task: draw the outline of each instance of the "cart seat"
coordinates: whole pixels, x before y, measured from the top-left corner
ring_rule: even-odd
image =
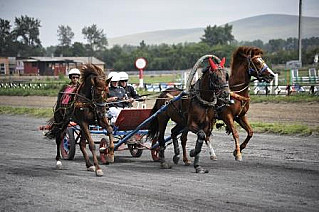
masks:
[[[115,126],[118,127],[118,130],[121,131],[133,130],[145,120],[149,117],[152,109],[131,109],[127,108],[122,110],[121,111],[118,116],[115,123]],[[141,128],[144,129],[148,129],[148,124]]]

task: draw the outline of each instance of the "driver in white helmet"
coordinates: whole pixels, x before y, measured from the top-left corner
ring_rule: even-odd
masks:
[[[116,72],[112,72],[108,75],[108,79],[111,78],[109,89],[109,91],[107,101],[109,106],[109,110],[108,113],[111,118],[111,123],[115,123],[116,120],[119,114],[122,109],[128,106],[127,103],[127,97],[124,88],[120,87],[119,84],[120,78],[118,73]]]
[[[78,68],[73,68],[69,71],[68,75],[70,80],[70,83],[67,85],[63,86],[63,87],[60,91],[60,92],[62,95],[60,101],[58,97],[58,103],[65,105],[69,104],[71,100],[74,95],[71,95],[75,93],[80,83],[79,84],[79,79],[81,74]]]
[[[128,74],[125,72],[119,72],[120,82],[119,80],[119,85],[124,88],[128,99],[128,107],[132,107],[133,106],[132,102],[133,103],[135,99],[139,99],[141,98],[136,91],[133,86],[129,85],[128,84]]]

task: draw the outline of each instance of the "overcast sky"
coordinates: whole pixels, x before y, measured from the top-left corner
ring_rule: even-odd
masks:
[[[281,14],[298,15],[299,0],[0,0],[0,18],[8,20],[14,25],[14,18],[26,15],[41,20],[40,37],[43,46],[58,45],[57,30],[59,25],[70,26],[75,34],[73,41],[85,42],[81,31],[83,27],[96,24],[99,29],[103,29],[108,38],[143,32],[159,30],[192,28],[205,27],[209,25],[219,25],[240,19],[263,14]],[[303,15],[315,17],[319,17],[319,0],[303,0]]]

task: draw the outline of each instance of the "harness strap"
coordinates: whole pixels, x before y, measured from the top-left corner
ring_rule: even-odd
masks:
[[[204,106],[209,107],[215,107],[216,103],[217,103],[217,99],[214,92],[213,91],[214,96],[214,100],[211,102],[205,100],[201,98],[199,92],[196,91],[201,89],[199,89],[199,82],[198,80],[195,84],[194,90],[192,90],[190,91],[191,95],[195,97],[200,103],[201,104]]]
[[[241,101],[241,108],[237,116],[235,117],[239,117],[239,116],[248,102],[249,101]]]
[[[75,108],[88,108],[92,107],[92,103],[82,102],[75,102],[74,105]]]
[[[238,100],[242,101],[246,101],[246,102],[250,101],[250,98],[249,97],[245,97],[238,94],[234,92],[230,92],[230,96]]]

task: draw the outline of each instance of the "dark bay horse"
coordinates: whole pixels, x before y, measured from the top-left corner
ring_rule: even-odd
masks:
[[[112,128],[109,124],[106,115],[106,95],[108,91],[108,82],[104,73],[103,70],[96,66],[91,64],[87,64],[82,67],[81,72],[81,83],[77,91],[71,104],[67,107],[61,105],[59,99],[58,100],[54,113],[53,122],[51,122],[51,127],[49,131],[46,135],[49,138],[56,138],[57,151],[56,160],[57,162],[56,167],[61,170],[62,166],[60,152],[60,147],[63,136],[70,120],[74,121],[80,126],[81,130],[80,148],[85,159],[86,165],[88,171],[95,171],[97,176],[102,176],[103,172],[98,163],[94,142],[90,134],[89,125],[93,124],[98,125],[107,130],[110,142],[109,157],[110,162],[114,162],[114,146],[113,141]],[[90,163],[89,157],[86,151],[86,140],[89,144],[89,148],[92,153],[94,166]]]
[[[263,52],[260,48],[252,47],[247,47],[243,46],[236,49],[232,55],[231,72],[229,80],[229,85],[231,92],[231,96],[233,100],[234,98],[234,103],[229,106],[221,108],[218,114],[219,119],[223,120],[226,125],[226,128],[229,133],[231,132],[235,141],[235,145],[234,156],[237,161],[242,161],[242,156],[241,152],[246,146],[253,135],[253,131],[248,121],[246,114],[249,108],[249,86],[251,81],[251,77],[255,77],[260,81],[270,82],[274,79],[274,74],[270,68],[267,65],[262,58]],[[247,132],[247,136],[243,143],[239,146],[239,135],[236,129],[234,121],[235,121]]]
[[[203,142],[208,142],[211,134],[212,124],[216,118],[215,107],[218,99],[225,99],[225,101],[229,100],[229,89],[227,81],[227,72],[223,67],[225,61],[218,65],[215,64],[212,58],[208,59],[210,66],[204,70],[201,77],[192,87],[187,98],[183,98],[169,105],[166,111],[159,114],[156,118],[151,121],[149,128],[148,136],[151,140],[158,139],[159,145],[159,156],[162,168],[171,168],[171,165],[166,161],[164,156],[165,146],[164,135],[167,124],[170,119],[174,121],[176,125],[172,130],[172,137],[175,148],[176,147],[177,141],[176,135],[182,132],[183,159],[185,163],[190,163],[186,155],[186,142],[188,130],[198,135],[195,147],[190,153],[191,157],[195,157],[194,162],[194,167],[197,173],[206,173],[209,171],[199,166],[199,154],[201,150]],[[170,89],[161,93],[154,106],[151,113],[152,114],[159,110],[161,106],[165,104],[167,98],[174,95],[178,95],[182,90]],[[179,154],[177,148],[175,149],[175,155]]]

